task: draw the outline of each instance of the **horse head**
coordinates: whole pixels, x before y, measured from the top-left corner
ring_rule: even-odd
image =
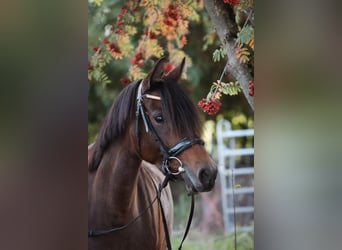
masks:
[[[209,191],[213,188],[217,174],[217,166],[205,150],[204,143],[200,138],[202,130],[202,123],[199,115],[198,110],[187,95],[182,89],[178,83],[181,77],[185,62],[185,57],[180,64],[168,73],[164,73],[164,66],[167,61],[163,58],[156,63],[154,67],[144,79],[140,82],[136,92],[137,96],[136,105],[136,126],[130,126],[130,132],[132,141],[135,137],[137,154],[144,160],[161,167],[164,173],[177,178],[181,175],[184,180],[188,191],[193,193]]]

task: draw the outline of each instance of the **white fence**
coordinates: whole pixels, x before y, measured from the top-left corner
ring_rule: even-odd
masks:
[[[254,189],[253,185],[254,173],[254,165],[253,161],[249,166],[239,166],[237,169],[237,160],[241,159],[241,157],[254,156],[254,147],[246,148],[241,148],[241,139],[245,138],[253,139],[254,135],[254,129],[238,130],[231,130],[231,125],[227,120],[222,120],[217,123],[218,162],[219,164],[219,172],[221,185],[222,207],[224,221],[225,231],[230,232],[234,232],[234,220],[240,215],[245,214],[243,221],[246,223],[241,223],[241,220],[236,219],[237,229],[239,231],[249,231],[253,230],[254,204]],[[240,203],[246,203],[246,199],[248,203],[243,205]],[[246,180],[249,179],[247,182],[242,180]]]

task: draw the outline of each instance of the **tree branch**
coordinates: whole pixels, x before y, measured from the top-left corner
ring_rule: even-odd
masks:
[[[227,53],[227,62],[226,73],[232,75],[240,84],[243,90],[243,92],[248,102],[253,110],[254,112],[254,97],[249,95],[249,81],[253,80],[251,75],[250,70],[246,64],[241,64],[235,55],[235,41],[238,31],[237,25],[235,21],[233,8],[229,5],[224,3],[223,0],[204,0],[204,5],[211,19],[222,44]]]

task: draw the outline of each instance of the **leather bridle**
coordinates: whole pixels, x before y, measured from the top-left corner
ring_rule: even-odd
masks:
[[[170,238],[165,215],[161,200],[161,192],[168,185],[169,180],[173,180],[175,176],[185,172],[182,161],[177,156],[184,151],[196,144],[204,145],[204,141],[200,138],[196,136],[192,138],[187,137],[182,139],[172,147],[168,148],[164,143],[158,134],[145,110],[146,109],[143,103],[143,99],[148,99],[161,101],[161,97],[149,94],[142,94],[142,80],[140,80],[136,83],[139,84],[137,92],[136,122],[136,132],[139,156],[141,157],[140,138],[139,127],[140,118],[141,116],[147,134],[150,130],[154,139],[159,145],[162,153],[162,171],[165,176],[164,182],[158,185],[157,194],[153,201],[136,217],[123,226],[114,228],[107,230],[88,230],[88,237],[93,237],[108,234],[117,231],[125,229],[139,218],[151,207],[157,199],[161,210],[165,235],[168,250],[172,250]],[[180,245],[178,249],[181,249],[190,227],[194,210],[194,193],[191,194],[191,206],[188,221],[184,235]],[[173,172],[170,168],[170,161],[176,161],[179,165],[177,172]]]
[[[158,134],[155,129],[149,117],[146,113],[145,109],[146,109],[143,103],[143,99],[148,99],[161,101],[161,97],[153,95],[147,94],[142,94],[142,84],[140,81],[137,94],[136,122],[136,132],[138,148],[139,154],[141,154],[140,143],[139,129],[139,125],[140,117],[142,118],[145,128],[146,133],[151,132],[154,139],[159,145],[162,153],[162,170],[165,176],[170,175],[170,178],[181,173],[185,172],[181,160],[176,156],[184,151],[189,148],[196,144],[204,145],[204,141],[200,138],[196,136],[192,138],[183,138],[176,144],[170,148],[167,147]],[[178,172],[172,172],[169,167],[169,161],[175,160],[179,163]]]

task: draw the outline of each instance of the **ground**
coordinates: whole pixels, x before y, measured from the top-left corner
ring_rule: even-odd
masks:
[[[188,237],[183,244],[182,250],[187,250],[234,250],[234,234],[207,234],[205,235],[197,230],[190,229]],[[237,245],[236,250],[254,250],[254,233],[252,232],[246,233],[245,231],[241,233],[237,233]],[[179,231],[173,233],[172,242],[173,249],[177,249],[181,241],[184,232]]]

